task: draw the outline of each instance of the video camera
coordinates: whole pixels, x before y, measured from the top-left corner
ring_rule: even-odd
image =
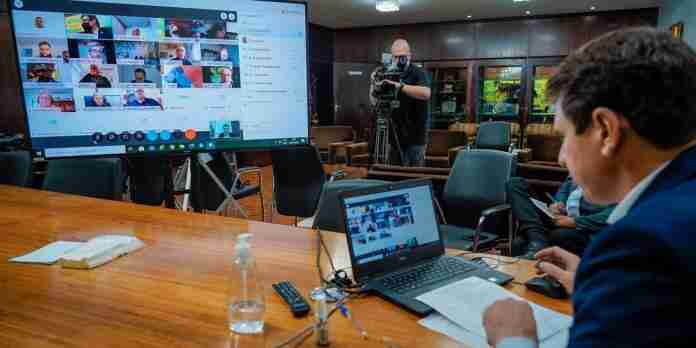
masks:
[[[387,54],[383,54],[382,65],[376,69],[373,75],[372,86],[373,84],[373,97],[382,101],[387,100],[398,100],[398,93],[394,85],[386,82],[386,80],[397,82],[401,81],[404,73],[404,69],[407,64],[407,57],[400,57],[398,64],[393,64],[392,61],[391,55]]]

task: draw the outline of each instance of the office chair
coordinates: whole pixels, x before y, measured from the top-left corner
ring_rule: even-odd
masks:
[[[115,200],[121,200],[124,192],[125,184],[125,177],[121,159],[63,159],[61,160],[52,160],[48,161],[47,172],[43,185],[44,190],[73,194],[97,198]]]
[[[473,147],[475,149],[486,149],[504,151],[512,151],[512,128],[510,123],[497,121],[495,122],[485,122],[481,123],[476,136],[476,140]]]
[[[307,145],[305,146],[274,150],[271,153],[273,165],[273,187],[274,205],[279,214],[290,216],[294,216],[296,226],[298,218],[308,218],[314,216],[327,176],[322,165],[319,153],[314,146]]]
[[[249,218],[246,210],[239,204],[238,200],[255,195],[260,198],[261,221],[265,221],[265,215],[261,175],[261,169],[256,167],[239,168],[235,154],[215,153],[206,159],[200,155],[192,160],[199,160],[201,169],[191,171],[191,188],[193,192],[199,192],[201,197],[193,197],[192,204],[194,210],[211,210],[221,215],[231,204],[244,218]],[[244,185],[241,180],[241,175],[247,173],[256,173],[258,185]]]
[[[0,173],[0,184],[12,185],[24,187],[28,187],[31,186],[32,180],[32,159],[31,154],[27,151],[13,151],[9,152],[0,152]]]
[[[490,231],[504,225],[505,221],[489,219],[495,217],[508,215],[507,223],[509,230],[508,240],[513,241],[512,216],[511,207],[507,202],[506,184],[516,171],[516,159],[511,153],[493,150],[471,150],[459,152],[457,156],[450,175],[443,192],[443,203],[445,213],[442,217],[444,224],[440,226],[445,238],[445,243],[448,248],[476,251],[492,248],[498,238],[497,234],[484,232],[484,230]]]
[[[355,179],[353,180],[344,180],[326,183],[320,198],[317,211],[313,223],[313,229],[317,229],[342,233],[345,233],[345,226],[339,198],[342,192],[373,187],[389,184],[389,182],[380,180]]]

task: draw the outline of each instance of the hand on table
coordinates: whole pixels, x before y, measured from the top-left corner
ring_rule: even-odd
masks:
[[[494,348],[501,339],[508,337],[527,337],[534,341],[538,340],[536,324],[531,307],[528,303],[512,299],[505,299],[496,302],[487,308],[483,316],[483,324],[486,332],[488,343]]]
[[[539,251],[534,257],[540,261],[537,265],[538,272],[547,274],[561,283],[569,294],[572,294],[574,289],[574,280],[580,260],[578,256],[558,247],[552,247]]]

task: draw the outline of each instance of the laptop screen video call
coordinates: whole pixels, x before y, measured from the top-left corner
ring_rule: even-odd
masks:
[[[397,190],[346,198],[345,203],[347,228],[353,251],[353,258],[358,265],[381,260],[398,253],[409,252],[416,248],[439,242],[439,237],[435,213],[432,202],[432,195],[429,184]]]

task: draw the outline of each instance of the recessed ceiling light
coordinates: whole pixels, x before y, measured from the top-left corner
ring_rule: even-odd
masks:
[[[592,11],[596,10],[596,6],[590,6],[589,10],[590,9]]]
[[[396,12],[400,10],[400,5],[399,0],[376,0],[376,9],[381,12]]]
[[[470,19],[472,18],[472,15],[466,15],[468,16],[465,18]]]
[[[527,15],[531,15],[532,12],[530,10],[526,10],[525,13]]]

